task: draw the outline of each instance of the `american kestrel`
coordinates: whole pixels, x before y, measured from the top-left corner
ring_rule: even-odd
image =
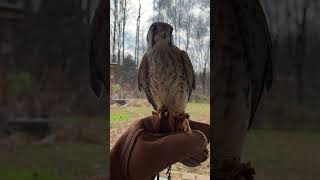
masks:
[[[168,125],[171,130],[181,130],[189,134],[191,133],[188,118],[188,114],[185,113],[186,105],[190,98],[192,92],[195,88],[195,73],[191,62],[187,53],[174,45],[172,35],[173,27],[167,23],[161,22],[155,22],[150,27],[147,36],[147,51],[143,57],[139,68],[138,81],[138,85],[140,92],[143,88],[148,100],[156,111],[161,114],[164,110],[168,112]]]

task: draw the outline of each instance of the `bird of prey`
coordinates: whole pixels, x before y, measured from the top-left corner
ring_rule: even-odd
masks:
[[[195,88],[195,73],[191,62],[187,53],[174,45],[172,35],[173,27],[167,23],[161,22],[155,22],[149,28],[147,36],[147,51],[142,58],[138,74],[138,89],[144,91],[149,102],[159,115],[164,111],[168,112],[168,120],[167,124],[169,129],[173,131],[177,130],[181,130],[190,135],[191,131],[189,124],[188,116],[185,112],[186,106],[190,98],[192,92]]]
[[[101,97],[104,86],[106,89],[107,87],[107,31],[107,13],[106,0],[101,0],[99,5],[95,12],[91,28],[90,37],[89,57],[90,75],[90,79],[91,87],[97,97]]]

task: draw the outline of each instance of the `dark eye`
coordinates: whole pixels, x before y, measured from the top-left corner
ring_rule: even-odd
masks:
[[[171,35],[173,31],[173,28],[171,28],[170,33]]]

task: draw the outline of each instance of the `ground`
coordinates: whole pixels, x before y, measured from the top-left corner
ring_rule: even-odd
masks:
[[[54,132],[55,136],[54,140],[48,140],[44,141],[35,139],[23,133],[18,133],[8,136],[0,136],[0,180],[75,180],[82,179],[84,180],[89,177],[106,174],[108,153],[107,152],[108,146],[105,145],[105,132],[106,122],[100,119],[103,118],[90,118],[70,117],[63,120],[63,126],[60,125]]]
[[[320,157],[318,153],[320,152],[320,132],[296,131],[284,131],[262,130],[254,130],[249,132],[246,144],[244,150],[244,161],[251,161],[256,170],[256,180],[286,180],[317,179],[319,178]]]

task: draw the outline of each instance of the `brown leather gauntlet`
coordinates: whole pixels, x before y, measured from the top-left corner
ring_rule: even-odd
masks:
[[[111,150],[110,154],[111,180],[150,180],[156,174],[171,165],[177,162],[181,162],[188,166],[194,167],[198,165],[208,158],[208,152],[206,148],[208,142],[207,138],[209,133],[209,125],[202,123],[190,121],[190,125],[192,129],[192,135],[187,135],[184,133],[158,133],[160,130],[160,119],[156,116],[150,116],[134,122],[119,139]]]

